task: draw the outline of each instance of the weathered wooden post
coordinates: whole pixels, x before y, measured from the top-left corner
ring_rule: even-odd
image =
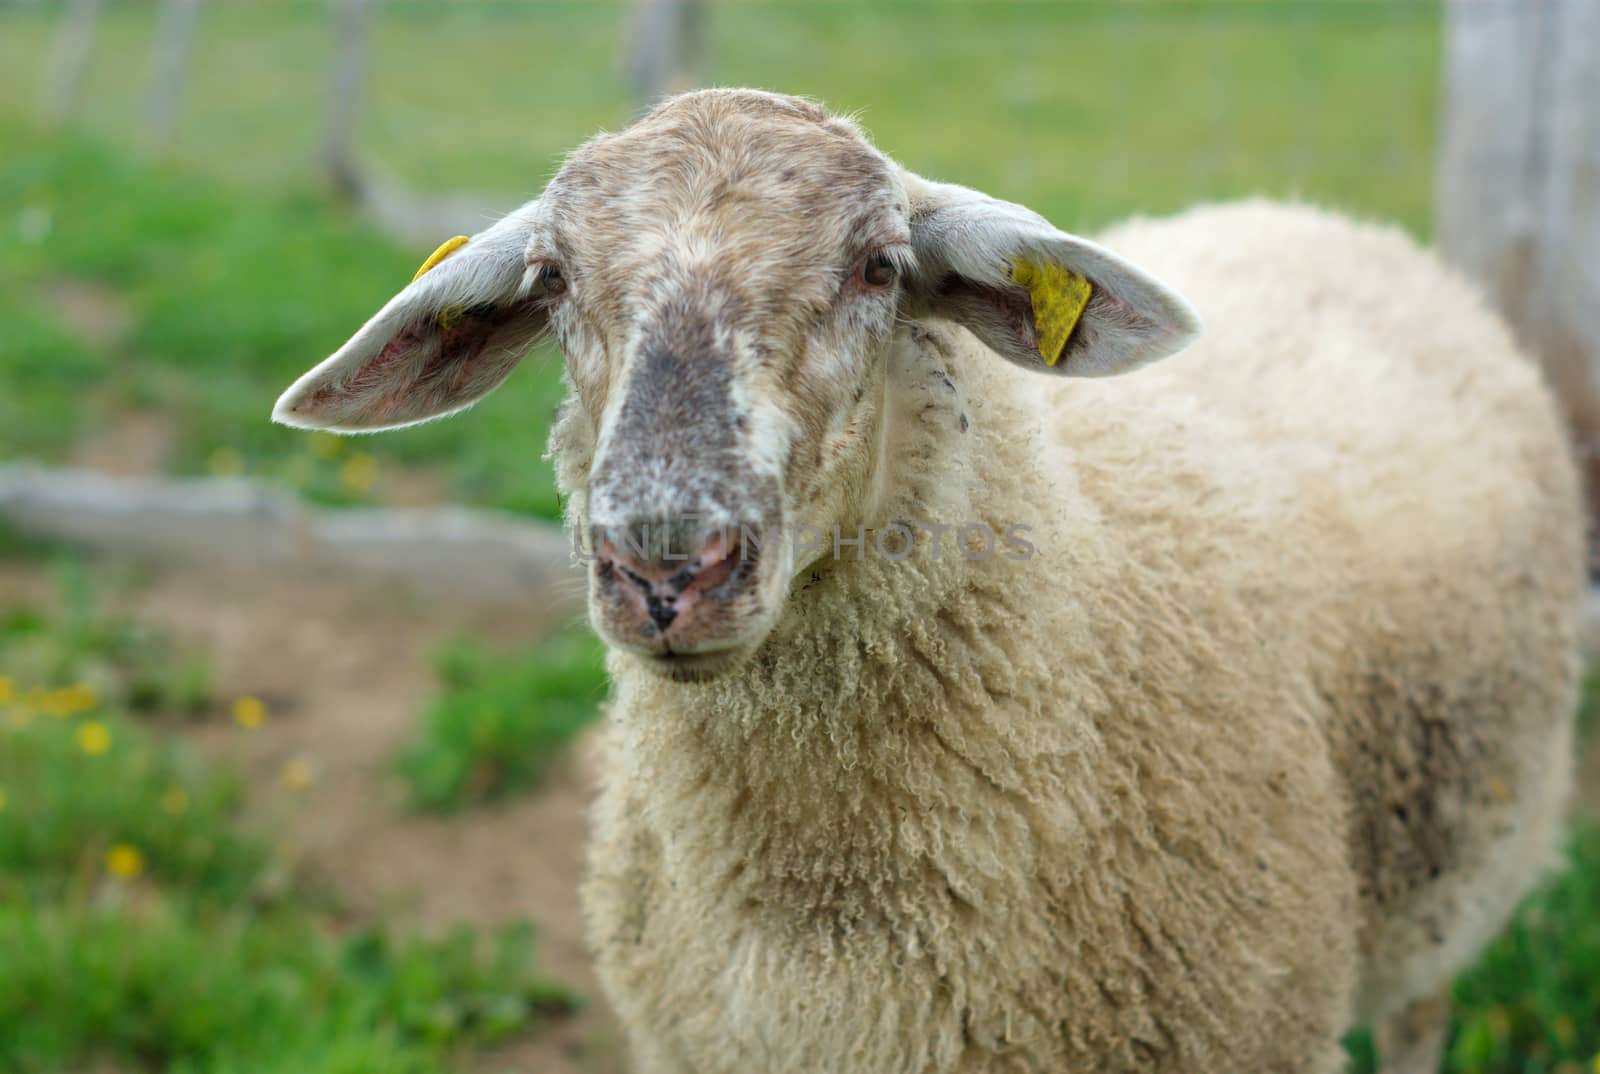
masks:
[[[363,178],[355,160],[354,147],[363,95],[370,22],[370,0],[337,0],[333,61],[326,132],[323,147],[323,169],[329,184],[342,197],[359,201],[364,195]]]
[[[634,0],[626,59],[627,75],[640,105],[648,107],[667,94],[692,88],[704,80],[707,49],[708,19],[703,0]]]
[[[1539,357],[1569,414],[1584,463],[1591,510],[1600,507],[1600,0],[1450,0],[1447,10],[1443,133],[1438,176],[1436,225],[1443,250],[1486,288],[1513,324],[1524,345]]]
[[[157,31],[152,53],[152,83],[146,102],[144,121],[147,138],[153,144],[163,148],[171,144],[176,134],[199,8],[200,0],[164,0],[160,11]]]
[[[105,6],[104,0],[72,0],[65,12],[50,51],[39,102],[41,119],[48,125],[57,126],[67,121],[76,109],[92,52],[100,16]]]

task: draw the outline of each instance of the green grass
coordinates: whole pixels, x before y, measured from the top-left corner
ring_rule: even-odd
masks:
[[[530,931],[511,927],[484,939],[462,929],[437,941],[397,936],[380,924],[351,932],[328,895],[305,886],[270,833],[245,815],[244,785],[227,767],[207,762],[130,713],[134,679],[153,663],[148,641],[129,647],[127,624],[88,611],[79,575],[69,575],[63,614],[15,608],[0,629],[0,1071],[34,1074],[73,1069],[161,1070],[191,1074],[430,1074],[456,1068],[470,1049],[524,1031],[573,1006],[571,994],[533,973]]]
[[[1571,841],[1570,868],[1520,911],[1513,926],[1496,941],[1474,967],[1454,984],[1456,1023],[1448,1069],[1463,1074],[1560,1074],[1587,1066],[1586,1074],[1600,1069],[1600,829],[1590,826],[1578,832]]]
[[[1573,834],[1567,856],[1567,867],[1524,904],[1509,927],[1480,958],[1477,964],[1454,982],[1451,1034],[1443,1074],[1593,1074],[1600,1069],[1600,884],[1600,828],[1587,824]],[[1352,1057],[1351,1074],[1372,1074],[1376,1066],[1370,1034],[1361,1031],[1347,1042]]]
[[[80,431],[80,407],[83,395],[107,374],[103,356],[74,338],[63,325],[18,288],[16,276],[0,276],[0,318],[7,326],[7,336],[0,354],[7,389],[0,396],[0,460],[18,454],[59,455],[69,449]]]
[[[212,705],[212,677],[209,662],[201,657],[177,652],[167,638],[129,617],[105,613],[99,606],[81,563],[72,559],[60,559],[56,568],[62,595],[62,611],[54,619],[27,605],[0,610],[0,651],[12,676],[31,682],[43,692],[82,683],[95,690],[97,696],[130,711],[196,715]]]
[[[1448,1074],[1600,1074],[1600,826],[1585,822],[1571,835],[1566,868],[1521,908],[1514,922],[1454,986],[1454,1023],[1447,1065]],[[1589,676],[1577,724],[1583,748],[1594,749],[1600,737],[1600,675]]]
[[[1067,225],[1099,222],[1128,211],[1171,208],[1197,198],[1261,191],[1306,194],[1424,225],[1428,214],[1439,47],[1437,0],[1094,0],[1061,5],[1018,0],[879,0],[726,0],[712,5],[709,81],[811,94],[860,117],[882,146],[917,170],[1027,202]],[[419,187],[526,195],[537,192],[563,152],[598,129],[624,124],[634,108],[618,72],[626,3],[393,0],[376,17],[361,145],[366,155]],[[177,155],[187,162],[252,183],[302,185],[317,151],[331,35],[328,7],[313,0],[261,4],[223,0],[203,13]],[[83,106],[86,127],[126,144],[137,140],[154,10],[129,4],[107,14]],[[25,106],[35,98],[56,12],[24,9],[0,14],[0,96]]]
[[[73,550],[66,542],[38,535],[13,525],[6,517],[0,515],[0,562],[41,562],[53,556],[64,558]]]
[[[479,643],[463,638],[443,648],[436,662],[444,693],[426,711],[417,737],[396,762],[416,808],[447,813],[471,804],[492,801],[536,786],[547,766],[597,714],[606,690],[602,647],[587,631],[572,630],[556,635],[533,652],[508,656],[493,654]]]
[[[107,891],[102,885],[113,848],[131,849],[137,857],[121,854],[128,868],[195,903],[220,907],[253,897],[270,865],[270,846],[241,832],[238,823],[242,789],[234,775],[207,767],[197,757],[156,736],[86,687],[47,690],[7,671],[6,680],[16,695],[0,716],[0,790],[6,798],[0,826],[0,901],[39,907],[93,901]]]
[[[197,914],[167,900],[140,907],[103,901],[81,907],[36,909],[0,902],[0,948],[7,952],[0,988],[0,1064],[18,1074],[54,1072],[104,1058],[132,1069],[250,1074],[427,1074],[451,1068],[461,1045],[502,1039],[572,1005],[565,992],[527,977],[527,930],[502,930],[488,945],[465,931],[444,941],[398,943],[376,932],[349,937],[332,936],[306,915]]]
[[[0,205],[16,203],[50,224],[41,241],[0,246],[0,317],[14,315],[14,329],[0,347],[8,389],[0,398],[0,461],[16,456],[63,457],[74,442],[130,413],[144,413],[164,430],[168,468],[180,473],[245,473],[284,483],[322,502],[361,502],[384,495],[386,483],[408,468],[433,467],[449,494],[469,501],[549,517],[559,513],[552,476],[542,458],[549,417],[561,395],[558,364],[542,351],[469,418],[357,441],[311,436],[271,425],[266,418],[275,398],[301,371],[335,348],[409,277],[423,254],[398,249],[337,208],[303,194],[244,196],[183,170],[155,166],[79,137],[51,137],[0,119]],[[128,311],[127,337],[100,347],[76,336],[48,300],[60,280],[93,284]]]

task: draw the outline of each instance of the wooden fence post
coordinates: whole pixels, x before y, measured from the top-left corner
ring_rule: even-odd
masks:
[[[1511,322],[1523,343],[1539,358],[1568,413],[1583,460],[1591,510],[1600,507],[1600,0],[1450,0],[1446,21],[1446,68],[1436,221],[1444,252],[1482,284]]]
[[[323,146],[323,169],[328,182],[339,196],[360,201],[365,193],[363,181],[354,153],[367,59],[370,12],[370,0],[337,0],[336,23],[326,131]]]
[[[104,0],[72,0],[63,16],[61,25],[52,44],[40,97],[40,114],[43,121],[51,127],[66,123],[76,109],[92,53],[99,19],[105,5]]]
[[[666,95],[692,88],[704,79],[707,53],[708,17],[704,0],[633,0],[625,62],[627,77],[641,106],[648,108]]]
[[[147,137],[152,144],[164,148],[172,143],[176,135],[200,0],[164,0],[160,12],[156,37],[152,52],[152,83],[146,102],[144,122]]]

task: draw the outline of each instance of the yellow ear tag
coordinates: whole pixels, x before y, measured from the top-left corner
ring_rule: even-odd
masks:
[[[412,283],[435,267],[447,257],[469,241],[468,237],[459,235],[445,241],[428,257],[415,274]]]
[[[1038,349],[1047,366],[1054,366],[1059,360],[1092,295],[1093,288],[1088,279],[1054,262],[1039,264],[1023,259],[1014,261],[1011,273],[1012,280],[1029,289],[1034,316]]]

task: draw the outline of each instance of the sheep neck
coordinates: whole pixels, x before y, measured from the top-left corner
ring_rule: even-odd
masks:
[[[812,874],[822,862],[840,883],[884,883],[884,873],[916,872],[921,856],[883,853],[907,838],[906,818],[959,811],[966,783],[1011,789],[1023,797],[1040,748],[1037,714],[1017,699],[1045,696],[1062,654],[1042,652],[1032,640],[1055,629],[1040,618],[1039,606],[1067,608],[1071,601],[1037,563],[996,556],[971,560],[947,537],[937,558],[924,532],[914,554],[897,562],[872,553],[827,560],[797,582],[783,617],[762,649],[738,670],[707,683],[686,685],[626,671],[618,677],[616,709],[625,743],[623,757],[640,799],[734,847],[760,840],[760,868],[772,879]],[[1059,468],[1048,481],[1037,463],[1038,421],[1026,380],[964,333],[911,327],[898,343],[883,413],[891,428],[878,465],[895,468],[878,486],[895,492],[867,510],[912,522],[982,523],[997,532],[1025,524],[1033,541],[1061,541],[1052,490],[1070,484]],[[828,899],[829,885],[794,887],[808,899]],[[1068,721],[1052,732],[1065,743],[1076,734]]]

